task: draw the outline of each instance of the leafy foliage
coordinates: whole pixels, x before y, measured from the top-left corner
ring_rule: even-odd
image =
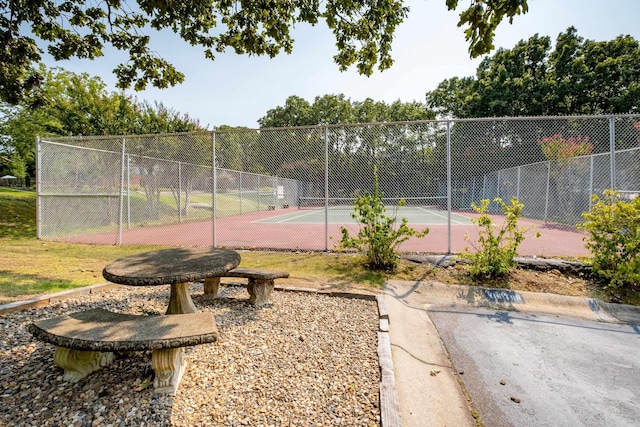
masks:
[[[301,23],[315,25],[322,19],[335,36],[337,51],[334,60],[342,71],[355,64],[360,74],[371,75],[376,65],[381,71],[389,68],[393,62],[390,53],[396,30],[410,12],[402,0],[367,1],[333,0],[281,0],[276,2],[252,1],[244,2],[216,0],[177,2],[138,0],[133,4],[111,0],[103,2],[76,0],[61,1],[37,0],[26,2],[3,2],[1,10],[3,18],[0,22],[0,96],[3,101],[16,104],[33,94],[42,81],[43,75],[32,66],[41,60],[44,45],[55,60],[66,60],[73,57],[91,59],[103,56],[105,48],[110,46],[128,54],[129,60],[114,68],[119,88],[145,89],[148,84],[161,89],[181,83],[185,75],[149,47],[153,32],[171,30],[189,44],[202,47],[204,56],[210,59],[229,48],[238,54],[277,56],[281,51],[291,54],[293,47],[292,28]],[[476,57],[493,49],[494,31],[505,15],[511,20],[513,16],[527,11],[527,0],[473,0],[468,9],[460,14],[459,26],[469,24],[466,36],[470,44],[471,56]],[[457,8],[458,0],[445,0],[450,11]],[[36,106],[42,99],[37,96],[32,99]]]
[[[459,118],[486,117],[631,113],[640,111],[640,43],[629,35],[622,35],[608,41],[584,40],[572,26],[564,32],[559,34],[554,45],[549,37],[533,36],[527,40],[520,41],[511,49],[498,49],[494,55],[485,58],[478,66],[475,77],[453,78],[442,81],[435,90],[427,93],[427,105],[444,115],[452,115]]]
[[[631,290],[640,286],[640,196],[628,201],[619,199],[618,193],[612,190],[606,190],[602,200],[596,195],[592,196],[592,206],[589,212],[582,213],[585,221],[581,226],[588,234],[586,246],[591,251],[594,274],[605,282],[605,289],[614,292],[624,288]]]
[[[589,137],[579,135],[575,137],[563,138],[562,133],[558,133],[550,137],[543,138],[538,141],[541,146],[542,151],[546,158],[550,160],[558,159],[562,159],[591,154],[594,145],[589,141]]]
[[[495,226],[492,219],[488,214],[490,201],[486,199],[482,200],[479,205],[472,203],[471,208],[481,216],[472,220],[480,229],[477,243],[471,243],[475,251],[471,252],[468,247],[465,251],[465,256],[471,260],[470,272],[472,276],[486,278],[499,278],[508,275],[512,268],[516,267],[517,263],[514,259],[517,254],[517,250],[525,237],[526,229],[518,227],[518,220],[522,215],[523,204],[513,197],[510,205],[498,198],[493,199],[501,208],[506,217],[504,222],[497,232],[494,230]]]
[[[35,174],[35,155],[34,142],[36,136],[114,135],[135,134],[147,134],[165,132],[185,132],[201,129],[199,122],[185,114],[181,114],[159,103],[153,104],[142,102],[115,92],[107,92],[103,81],[97,77],[92,77],[85,73],[77,74],[60,69],[48,70],[42,66],[39,70],[44,77],[40,89],[41,95],[47,100],[34,109],[28,102],[17,106],[12,106],[5,103],[0,104],[0,132],[4,137],[0,139],[0,155],[25,161],[27,173],[32,176]]]
[[[528,12],[527,0],[473,0],[467,10],[463,11],[460,15],[459,27],[468,23],[468,27],[465,31],[465,39],[470,42],[469,51],[472,57],[477,57],[494,49],[493,40],[496,29],[504,17],[508,17],[511,24],[514,16]],[[446,0],[447,7],[451,10],[457,7],[459,0]]]
[[[384,194],[379,190],[377,168],[374,168],[374,189],[372,194],[367,192],[356,199],[352,216],[361,226],[357,236],[350,236],[348,231],[345,227],[341,227],[342,238],[340,244],[340,249],[355,249],[365,254],[365,267],[374,270],[395,270],[399,261],[399,256],[396,249],[403,242],[412,237],[422,238],[429,232],[428,227],[419,232],[408,226],[408,221],[405,217],[401,219],[400,225],[396,228],[397,216],[386,216],[386,208],[383,200]],[[405,202],[401,200],[397,206],[403,206]]]
[[[367,98],[363,101],[356,101],[346,98],[344,94],[316,96],[312,104],[299,96],[291,96],[287,98],[284,105],[269,109],[265,115],[257,121],[262,128],[304,126],[326,124],[361,123],[372,123],[421,120],[435,119],[435,113],[429,110],[424,103],[395,101],[391,104]]]

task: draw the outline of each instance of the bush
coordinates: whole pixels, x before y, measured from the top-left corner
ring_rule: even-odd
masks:
[[[419,232],[408,226],[407,218],[401,218],[400,225],[396,228],[397,220],[396,216],[391,217],[386,215],[386,208],[383,201],[383,193],[379,191],[377,168],[374,168],[374,191],[372,195],[367,192],[357,197],[354,203],[354,211],[351,215],[361,226],[357,236],[350,236],[348,231],[345,227],[341,227],[342,236],[339,250],[350,248],[355,249],[365,254],[365,267],[374,270],[395,270],[399,261],[399,256],[396,249],[403,242],[414,236],[420,238],[428,234],[429,228]],[[405,201],[401,200],[397,206],[403,206]]]
[[[603,200],[596,195],[592,196],[592,206],[590,211],[582,214],[586,221],[578,226],[587,232],[589,236],[585,238],[587,248],[591,251],[593,273],[600,279],[606,282],[604,290],[615,291],[622,288],[631,289],[640,285],[640,197],[627,201],[618,199],[618,193],[612,190],[605,190]]]
[[[495,225],[487,213],[490,201],[486,199],[482,200],[479,205],[472,203],[471,208],[481,216],[471,221],[480,228],[478,241],[472,245],[476,252],[472,252],[465,248],[465,256],[471,260],[470,272],[472,276],[490,279],[503,277],[509,274],[512,268],[516,267],[517,263],[514,258],[517,254],[517,249],[524,239],[527,230],[523,228],[518,229],[518,220],[524,205],[513,198],[509,206],[498,197],[493,200],[500,205],[506,217],[502,227],[495,233]],[[535,237],[540,237],[538,232]]]

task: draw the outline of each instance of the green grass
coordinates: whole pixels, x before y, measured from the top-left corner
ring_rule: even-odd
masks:
[[[74,244],[36,240],[35,193],[14,191],[0,188],[0,287],[0,304],[36,296],[105,282],[102,276],[102,269],[115,259],[138,253],[164,248],[160,246],[125,246]],[[387,279],[419,281],[424,280],[434,280],[460,284],[478,284],[450,277],[452,273],[407,262],[401,261],[398,271],[392,274],[370,271],[363,268],[361,257],[351,254],[241,251],[242,266],[286,270],[290,272],[290,278],[278,281],[283,284],[336,289],[358,288],[373,291],[381,289]],[[638,295],[634,294],[634,299],[628,296],[624,298],[624,303],[639,304]],[[220,195],[219,202],[228,195]],[[542,292],[551,292],[550,288]]]
[[[51,202],[49,198],[46,220],[43,228],[42,237],[52,239],[72,234],[77,235],[112,231],[117,227],[120,211],[120,201],[118,197],[83,197],[81,198],[68,198],[63,201]],[[158,198],[158,203],[151,213],[148,205],[146,195],[138,191],[132,191],[128,199],[124,198],[123,213],[124,221],[130,221],[131,228],[167,224],[173,224],[178,222],[206,220],[212,218],[210,194],[195,193],[190,196],[190,203],[206,205],[206,208],[192,206],[180,216],[178,212],[176,200],[170,191],[163,191]],[[217,194],[217,217],[233,216],[266,209],[270,200],[264,197],[260,204],[248,197],[231,194]],[[68,218],[76,219],[72,230],[68,229]],[[96,217],[95,212],[101,212],[102,216]],[[180,201],[184,206],[184,198]],[[130,215],[126,210],[130,208]]]
[[[103,267],[115,259],[142,252],[165,248],[161,246],[123,246],[76,244],[36,240],[35,193],[0,189],[0,226],[0,243],[3,249],[0,253],[0,304],[44,294],[105,282],[102,276]],[[291,276],[288,282],[297,286],[316,285],[338,289],[356,286],[372,290],[381,289],[387,276],[383,273],[368,271],[362,267],[360,257],[340,254],[242,251],[242,266],[289,270]],[[418,267],[407,263],[392,277],[398,279],[412,279]]]
[[[0,187],[0,238],[36,238],[35,198],[35,193],[12,190]]]

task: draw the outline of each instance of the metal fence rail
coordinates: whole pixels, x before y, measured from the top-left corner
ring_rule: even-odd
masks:
[[[640,115],[479,119],[317,126],[275,129],[232,130],[156,135],[43,139],[37,142],[38,236],[43,239],[72,239],[81,236],[87,241],[116,243],[177,244],[267,248],[331,250],[339,237],[338,227],[352,225],[329,222],[329,208],[336,200],[353,198],[372,190],[376,169],[381,190],[388,199],[428,200],[427,205],[444,210],[445,228],[435,225],[424,244],[401,247],[412,251],[458,251],[461,246],[457,227],[462,221],[451,221],[452,212],[469,212],[472,203],[497,197],[507,200],[515,197],[524,204],[524,218],[547,225],[576,226],[590,206],[590,196],[612,187],[630,198],[640,193]],[[268,236],[259,236],[248,224],[265,220],[260,214],[272,210],[295,209],[301,200],[324,201],[324,218],[320,227],[275,224],[267,228]],[[536,255],[568,256],[577,252],[549,241]],[[187,240],[180,224],[197,224]],[[158,226],[170,226],[159,236],[150,232]],[[242,217],[244,222],[233,223],[229,218]],[[428,246],[435,239],[447,245]],[[584,246],[579,235],[574,245]],[[491,211],[499,215],[495,203]]]

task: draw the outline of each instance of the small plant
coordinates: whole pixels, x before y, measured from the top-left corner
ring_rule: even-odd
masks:
[[[400,225],[396,227],[397,216],[386,216],[386,208],[383,201],[383,193],[379,190],[377,168],[374,166],[374,189],[373,194],[365,193],[357,197],[354,203],[354,211],[351,215],[361,226],[357,236],[350,236],[348,231],[345,227],[341,227],[342,238],[340,244],[340,249],[355,249],[365,254],[365,266],[372,270],[395,270],[399,261],[399,256],[396,250],[399,245],[411,237],[424,237],[430,230],[426,228],[419,232],[408,226],[408,222],[406,218],[401,219]],[[404,206],[404,199],[397,203],[399,207]]]
[[[489,279],[505,277],[517,264],[514,258],[517,254],[517,249],[524,239],[527,230],[523,228],[518,229],[518,222],[524,205],[513,198],[510,205],[498,198],[493,200],[500,205],[506,217],[502,227],[495,231],[496,226],[488,214],[489,203],[488,199],[481,200],[480,205],[472,203],[471,208],[481,216],[471,221],[480,228],[478,241],[472,245],[476,252],[472,252],[465,248],[465,254],[471,261],[470,272],[473,277],[483,277]],[[540,237],[538,232],[535,237]],[[465,239],[469,240],[468,234]]]
[[[578,226],[584,230],[590,235],[585,238],[587,247],[590,251],[592,256],[592,270],[595,276],[606,282],[604,286],[606,291],[613,292],[623,289],[632,290],[640,285],[640,196],[628,201],[618,199],[618,193],[612,190],[605,190],[602,200],[596,195],[592,195],[593,204],[590,211],[582,214],[586,221]]]

